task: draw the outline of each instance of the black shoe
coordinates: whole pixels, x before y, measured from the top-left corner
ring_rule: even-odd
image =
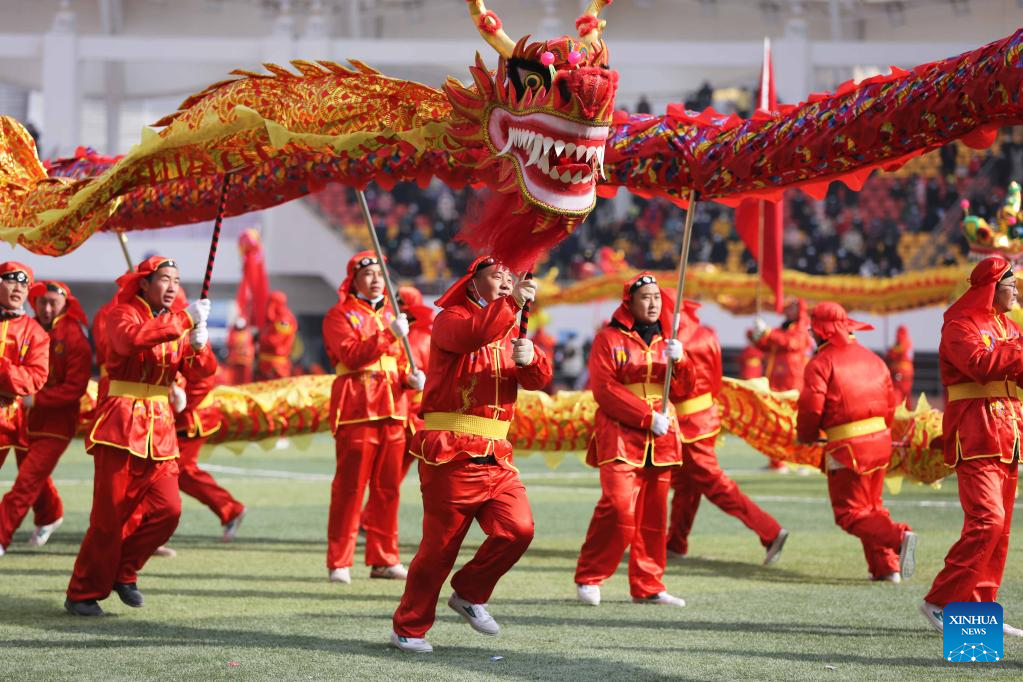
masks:
[[[144,603],[143,594],[137,589],[137,583],[115,583],[113,589],[118,595],[122,602],[130,607],[137,608],[142,607]]]
[[[74,601],[66,599],[63,607],[72,615],[83,616],[104,616],[104,612],[95,599],[78,601]]]

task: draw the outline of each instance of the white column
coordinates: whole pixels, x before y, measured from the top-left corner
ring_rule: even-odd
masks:
[[[39,153],[41,157],[70,154],[79,143],[81,114],[75,19],[69,0],[63,0],[51,28],[43,37],[42,60],[42,78],[44,105],[44,117],[41,134],[42,148]]]
[[[793,15],[786,21],[783,37],[776,41],[772,41],[772,52],[777,94],[784,103],[794,103],[805,100],[813,87],[813,70],[810,58],[810,44],[807,37],[807,21],[802,15],[801,6],[797,3],[794,7]]]

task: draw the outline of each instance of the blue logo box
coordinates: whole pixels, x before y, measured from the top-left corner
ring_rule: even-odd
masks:
[[[943,611],[943,658],[950,662],[999,662],[1003,656],[1003,610],[1000,604],[993,602],[955,602],[947,605]]]

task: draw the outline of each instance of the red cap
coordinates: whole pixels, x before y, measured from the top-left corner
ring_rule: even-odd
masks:
[[[398,296],[404,307],[408,312],[409,317],[417,324],[428,326],[432,323],[434,314],[434,308],[424,304],[423,295],[415,286],[401,286],[398,291]]]
[[[54,292],[63,295],[66,300],[65,308],[62,314],[88,327],[88,319],[79,301],[72,294],[70,289],[65,283],[54,280],[45,280],[34,283],[30,288],[28,294],[28,301],[35,309],[36,300],[47,292]]]
[[[354,254],[348,262],[346,272],[346,277],[338,289],[339,301],[344,302],[350,294],[354,294],[354,277],[361,269],[374,265],[381,265],[380,261],[374,251],[366,250]],[[383,264],[386,265],[386,257]]]
[[[979,262],[972,271],[969,280],[970,288],[959,297],[945,312],[944,318],[946,322],[970,313],[990,313],[993,307],[995,291],[998,284],[1011,270],[1011,264],[1002,257],[988,257]]]
[[[847,345],[851,340],[850,334],[855,331],[865,331],[875,329],[872,325],[849,318],[845,309],[838,303],[826,301],[817,304],[814,308],[811,315],[811,327],[815,334],[826,342],[838,345]]]
[[[286,293],[280,291],[271,291],[268,298],[267,315],[267,322],[276,322],[281,320],[287,316],[288,310]]]
[[[34,274],[31,268],[25,265],[15,261],[8,261],[0,264],[0,277],[1,277],[10,273],[23,272],[27,278],[27,283],[30,287],[34,280]]]
[[[119,303],[126,303],[139,294],[141,281],[154,273],[162,267],[177,267],[176,261],[156,254],[138,264],[134,270],[119,277],[116,281],[119,287],[117,298]]]
[[[465,275],[452,284],[444,294],[436,300],[435,305],[443,309],[464,301],[467,294],[467,287],[469,283],[477,273],[491,266],[505,267],[502,262],[490,255],[481,255],[470,264]]]

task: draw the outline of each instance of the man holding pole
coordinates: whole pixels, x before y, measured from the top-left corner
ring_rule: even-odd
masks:
[[[332,485],[328,527],[327,568],[330,582],[350,584],[362,502],[368,484],[370,490],[363,522],[366,533],[366,563],[371,567],[370,578],[405,580],[407,573],[398,555],[398,506],[406,441],[404,428],[409,416],[405,389],[422,390],[426,379],[422,371],[413,368],[407,371],[400,342],[408,337],[409,325],[405,314],[397,314],[385,295],[388,290],[383,261],[371,250],[355,254],[347,264],[347,276],[338,291],[339,301],[327,314],[323,323],[323,341],[337,374],[331,393],[331,425],[336,441],[337,468]]]
[[[87,438],[86,449],[93,455],[96,469],[90,527],[82,542],[64,606],[73,615],[90,616],[104,615],[98,603],[114,590],[127,606],[142,607],[144,599],[136,584],[137,574],[155,550],[172,535],[180,514],[180,496],[178,488],[177,441],[167,393],[178,372],[198,381],[216,370],[206,327],[210,304],[206,297],[192,303],[186,310],[173,310],[181,283],[176,262],[162,256],[152,256],[118,279],[118,302],[106,318],[108,345],[105,358],[109,387],[97,406],[95,422]],[[141,506],[141,524],[125,537],[124,527]]]
[[[486,605],[499,579],[519,560],[533,538],[533,519],[523,485],[512,463],[512,446],[506,437],[514,412],[518,386],[538,391],[552,379],[550,359],[516,328],[516,316],[536,295],[537,281],[526,279],[515,282],[510,272],[492,256],[480,256],[470,266],[467,273],[435,302],[442,309],[434,322],[428,378],[423,399],[424,429],[414,435],[410,451],[420,460],[419,471],[424,510],[423,534],[419,549],[410,566],[404,594],[393,618],[392,645],[407,652],[426,653],[433,649],[424,636],[434,623],[438,597],[473,520],[477,520],[487,537],[474,556],[451,579],[453,591],[447,604],[480,634],[497,635],[500,629]]]
[[[653,275],[642,272],[624,285],[622,302],[610,321],[594,338],[589,360],[590,381],[598,407],[593,435],[587,453],[587,464],[599,468],[602,494],[595,510],[577,564],[575,579],[579,601],[595,606],[600,604],[600,585],[613,574],[630,545],[629,575],[630,591],[635,603],[684,606],[685,601],[666,592],[662,579],[665,570],[667,498],[672,469],[682,465],[681,441],[673,407],[669,404],[665,415],[662,383],[670,365],[676,370],[671,378],[671,395],[686,394],[694,380],[693,364],[685,358],[681,341],[666,337],[665,330],[671,328],[671,309]]]

